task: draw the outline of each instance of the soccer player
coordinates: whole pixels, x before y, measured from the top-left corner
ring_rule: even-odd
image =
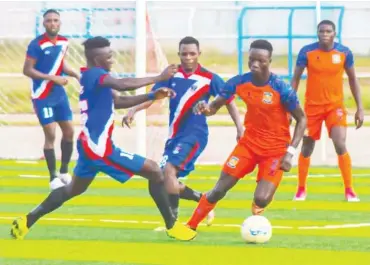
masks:
[[[168,195],[165,189],[163,173],[155,162],[135,154],[128,153],[115,146],[112,141],[112,137],[114,118],[114,109],[127,108],[151,100],[159,99],[173,95],[173,91],[167,88],[162,88],[148,94],[135,96],[120,96],[115,90],[122,91],[135,89],[170,78],[176,71],[176,65],[170,65],[160,76],[145,78],[132,78],[116,79],[108,74],[113,63],[112,52],[109,41],[101,37],[87,39],[84,43],[87,68],[82,70],[80,100],[79,105],[84,126],[78,140],[77,145],[79,156],[74,172],[74,176],[71,183],[54,190],[49,195],[43,202],[26,216],[16,219],[13,223],[11,234],[15,239],[22,239],[38,219],[60,207],[63,203],[86,191],[98,172],[103,172],[122,183],[128,181],[134,173],[149,179],[149,191],[164,219],[169,236],[181,240],[192,240],[197,234],[184,225],[177,222],[170,206]]]
[[[201,66],[198,61],[201,52],[198,39],[189,36],[182,39],[179,43],[179,50],[178,54],[181,62],[178,73],[171,79],[155,84],[151,91],[155,91],[161,87],[171,87],[178,95],[174,98],[170,99],[169,130],[169,136],[165,146],[162,160],[160,165],[164,172],[168,191],[170,194],[170,201],[174,212],[177,214],[179,205],[179,198],[198,202],[203,194],[193,190],[189,187],[178,181],[178,178],[185,177],[194,169],[194,164],[206,146],[208,139],[208,126],[205,117],[192,114],[192,107],[200,100],[209,100],[210,96],[217,96],[224,85],[224,81],[216,74],[209,71]],[[240,121],[238,110],[232,96],[226,103],[226,107],[232,118],[237,128],[237,140],[243,135],[243,127]],[[129,125],[133,120],[135,113],[152,105],[153,101],[149,101],[141,105],[132,108],[123,119],[123,124]],[[210,225],[214,218],[214,213],[212,212],[208,215],[207,224]]]
[[[68,165],[70,161],[73,149],[73,134],[72,113],[67,95],[63,87],[68,81],[62,74],[66,74],[79,80],[79,74],[74,71],[64,61],[68,46],[68,41],[65,37],[58,35],[61,23],[59,14],[56,10],[50,9],[45,12],[43,16],[44,20],[43,22],[46,32],[33,40],[29,43],[23,70],[24,75],[32,79],[32,100],[35,112],[43,129],[45,137],[44,148],[44,155],[50,175],[50,185],[51,189],[56,189],[70,182],[72,178],[68,172]],[[56,124],[58,123],[62,131],[61,152],[62,150],[61,165],[58,175],[56,171],[56,160],[55,156],[54,145],[56,134]]]
[[[231,78],[226,84],[220,95],[212,103],[199,102],[194,109],[195,114],[214,115],[235,93],[246,103],[247,109],[245,120],[245,132],[224,165],[219,179],[214,188],[202,197],[188,224],[190,228],[196,230],[198,225],[205,217],[237,182],[247,174],[251,173],[258,165],[257,184],[252,205],[252,211],[254,215],[262,214],[266,206],[271,202],[283,175],[283,171],[290,171],[292,164],[292,158],[298,145],[303,137],[306,126],[306,119],[303,111],[299,104],[296,92],[269,70],[273,48],[267,40],[257,40],[251,43],[249,53],[249,64],[250,72]],[[289,114],[297,121],[292,141],[290,135]]]
[[[306,199],[307,193],[306,183],[310,164],[310,157],[313,152],[315,145],[315,141],[320,139],[322,124],[324,121],[330,138],[331,138],[338,156],[338,162],[344,183],[346,200],[350,202],[359,201],[352,185],[352,178],[351,159],[346,147],[346,138],[347,116],[346,109],[344,105],[343,86],[343,72],[345,71],[348,77],[350,88],[357,106],[355,117],[356,129],[360,128],[363,124],[364,116],[360,93],[360,88],[356,78],[353,55],[349,48],[335,42],[336,30],[335,24],[332,21],[324,20],[318,24],[318,42],[313,43],[305,46],[300,50],[297,60],[294,75],[291,84],[293,88],[297,91],[302,74],[305,68],[307,68],[307,81],[305,97],[305,113],[307,117],[307,134],[304,138],[298,164],[299,174],[298,188],[294,199],[298,201],[302,201]]]

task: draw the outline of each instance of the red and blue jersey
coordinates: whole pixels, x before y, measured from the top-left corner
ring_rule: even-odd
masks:
[[[35,60],[36,62],[34,68],[40,72],[50,75],[61,75],[63,70],[63,61],[68,48],[68,39],[62,36],[58,35],[55,41],[50,40],[46,34],[44,34],[32,40],[28,46],[27,53],[27,57]],[[44,99],[50,96],[56,99],[65,94],[64,88],[62,86],[56,85],[51,81],[38,79],[32,79],[32,99]]]
[[[83,144],[84,151],[88,154],[90,158],[98,158],[105,157],[111,154],[112,152],[113,145],[111,137],[114,126],[114,102],[111,88],[102,87],[101,85],[105,77],[109,74],[106,70],[96,67],[91,68],[82,68],[81,71],[81,81],[80,79],[81,88],[79,100],[79,104],[83,126],[83,128],[79,138]]]
[[[178,72],[170,79],[162,82],[156,83],[152,89],[154,91],[162,87],[167,87],[173,89],[176,93],[176,97],[170,99],[169,132],[169,139],[183,135],[195,134],[199,136],[208,136],[208,127],[205,115],[195,115],[193,112],[193,108],[197,102],[204,100],[208,102],[210,96],[217,96],[225,84],[222,78],[216,74],[213,73],[198,65],[198,68],[193,73],[189,74],[185,73],[181,67],[180,67]],[[232,97],[229,101],[232,101]]]

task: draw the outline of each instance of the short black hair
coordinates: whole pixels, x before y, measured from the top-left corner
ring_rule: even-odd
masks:
[[[254,41],[253,41],[250,46],[250,49],[263,49],[269,51],[269,52],[271,56],[273,51],[273,47],[272,44],[268,41],[263,39],[259,39]]]
[[[109,40],[105,38],[100,36],[95,36],[97,37],[90,38],[84,41],[82,45],[84,46],[85,50],[85,56],[88,57],[90,52],[94,49],[101,48],[109,47],[110,46],[110,42]]]
[[[323,25],[328,25],[332,26],[333,30],[336,31],[336,27],[335,23],[330,20],[323,20],[318,24],[317,28],[318,30],[320,26]]]
[[[55,9],[48,9],[48,10],[44,12],[43,17],[44,17],[49,14],[53,13],[59,15],[60,17],[60,13]]]
[[[199,42],[196,38],[189,36],[185,36],[187,37],[182,38],[179,43],[179,49],[181,45],[183,44],[187,45],[185,44],[195,44],[199,50],[200,44],[199,46]]]

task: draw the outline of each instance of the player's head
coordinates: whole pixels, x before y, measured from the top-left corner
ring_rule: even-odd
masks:
[[[317,31],[319,42],[323,43],[324,44],[332,44],[336,35],[336,27],[334,23],[332,21],[328,20],[323,20],[318,24]]]
[[[273,48],[271,44],[271,43],[266,40],[260,39],[261,40],[256,40],[251,43],[249,51],[249,58],[248,65],[250,69],[253,74],[260,74],[265,72],[269,70],[269,67],[272,60],[272,56]]]
[[[195,68],[198,63],[198,58],[201,53],[200,50],[199,41],[193,37],[187,36],[180,40],[179,45],[179,50],[178,55],[179,55],[182,67],[186,70],[191,70]]]
[[[113,53],[110,47],[110,43],[108,39],[98,36],[86,40],[83,44],[83,45],[85,49],[85,56],[89,65],[101,67],[109,71],[111,68],[113,64]]]
[[[43,25],[45,29],[47,34],[52,37],[57,36],[59,32],[61,23],[60,19],[60,15],[58,11],[54,9],[48,9],[43,15]]]

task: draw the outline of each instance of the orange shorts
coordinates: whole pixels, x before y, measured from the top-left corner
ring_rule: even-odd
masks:
[[[322,124],[325,120],[325,124],[328,132],[329,138],[332,127],[338,126],[347,127],[347,111],[343,105],[338,106],[311,106],[305,107],[305,111],[307,118],[307,129],[306,136],[308,136],[314,140],[319,140],[321,137]]]
[[[223,167],[223,172],[229,175],[239,179],[243,178],[246,175],[254,171],[255,167],[258,166],[257,182],[263,179],[264,180],[271,182],[276,186],[278,186],[282,180],[283,172],[280,168],[280,162],[283,156],[284,155],[274,156],[262,156],[255,153],[249,148],[245,145],[239,143],[235,148],[229,157],[226,161]]]

